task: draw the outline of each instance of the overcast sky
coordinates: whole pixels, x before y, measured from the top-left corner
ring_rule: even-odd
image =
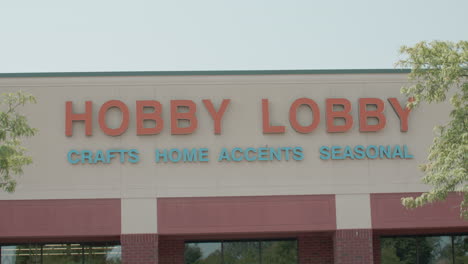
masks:
[[[290,0],[278,1],[234,0],[150,1],[56,0],[29,1],[13,0],[0,0],[0,72],[132,71],[234,70],[289,69],[343,69],[394,68],[394,64],[398,59],[398,50],[401,45],[411,45],[422,40],[468,40],[468,0],[433,0],[415,1],[411,0],[297,1]]]

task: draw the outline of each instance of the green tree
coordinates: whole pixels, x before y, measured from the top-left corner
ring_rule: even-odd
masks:
[[[297,242],[292,240],[290,241],[264,241],[261,243],[262,251],[262,262],[272,264],[290,264],[297,263]]]
[[[454,239],[454,246],[455,260],[456,258],[455,264],[463,264],[468,263],[468,236],[455,236]]]
[[[243,242],[223,242],[223,259],[225,264],[244,264],[259,263],[260,256],[259,255],[259,247],[260,245],[258,241],[247,241]]]
[[[205,258],[196,263],[197,264],[221,264],[222,262],[222,254],[220,250],[218,249],[213,252]]]
[[[198,263],[202,256],[201,249],[196,245],[185,244],[184,256],[185,262],[183,263],[188,264],[193,264]]]
[[[407,105],[411,108],[417,107],[421,102],[434,103],[442,102],[449,98],[452,108],[448,122],[437,126],[434,130],[436,134],[428,155],[426,163],[420,166],[425,175],[421,181],[432,186],[431,190],[416,198],[408,197],[402,199],[403,205],[409,208],[415,208],[435,201],[444,200],[450,192],[461,192],[464,198],[461,207],[461,215],[468,220],[468,171],[468,85],[467,81],[468,75],[468,41],[461,41],[457,43],[438,41],[429,42],[421,42],[412,47],[403,46],[400,51],[406,58],[399,61],[397,65],[412,69],[409,75],[410,85],[402,88],[402,93],[414,100]]]
[[[417,247],[417,243],[416,238],[383,238],[381,241],[382,248],[381,250],[382,264],[412,264],[416,263],[418,258],[417,255],[418,252]]]
[[[4,93],[0,95],[0,188],[8,192],[14,192],[16,185],[16,181],[14,178],[15,175],[20,175],[23,171],[23,166],[32,163],[32,158],[26,155],[26,149],[21,146],[21,138],[33,136],[37,130],[29,126],[26,117],[18,112],[18,109],[28,103],[36,103],[35,97],[29,94],[20,91],[15,93]]]

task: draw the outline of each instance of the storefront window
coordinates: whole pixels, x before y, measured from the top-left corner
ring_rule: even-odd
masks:
[[[18,245],[14,246],[1,246],[1,263],[4,264],[24,264],[22,263],[40,264],[41,258],[41,246],[37,245]]]
[[[82,247],[80,244],[46,244],[48,245],[43,245],[42,250],[43,250],[42,255],[43,263],[54,264],[62,263],[73,264],[80,264],[84,261],[82,260],[83,256]]]
[[[466,241],[467,236],[420,236],[416,237],[397,237],[381,238],[381,256],[382,264],[455,264],[468,263],[467,240]]]
[[[121,264],[121,247],[118,245],[84,245],[84,264]]]
[[[260,253],[259,242],[223,242],[223,254],[224,264],[260,264]]]
[[[107,244],[79,244],[70,243],[66,244],[53,244],[31,245],[21,245],[1,246],[1,263],[4,264],[121,264],[121,249],[119,245]]]
[[[281,264],[298,263],[297,256],[297,242],[294,240],[287,241],[261,241],[261,249],[262,247],[261,255],[262,263],[275,264]]]
[[[255,241],[233,241],[186,243],[185,246],[185,264],[297,264],[297,240],[269,240],[261,241],[257,240]]]
[[[452,240],[450,236],[436,236],[434,237],[429,237],[421,238],[419,242],[420,259],[419,263],[438,264],[453,264],[452,245]]]
[[[453,241],[455,260],[455,264],[464,264],[468,263],[468,236],[455,236],[453,237]]]
[[[394,264],[398,263],[405,264],[413,264],[417,263],[417,245],[416,238],[382,238],[381,241],[382,250],[381,248],[382,260],[382,264]]]
[[[222,250],[220,241],[213,243],[186,243],[185,246],[184,259],[185,257],[185,263],[192,264],[221,264],[222,262],[222,258],[221,254]]]

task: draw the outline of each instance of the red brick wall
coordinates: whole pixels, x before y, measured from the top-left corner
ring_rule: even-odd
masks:
[[[336,230],[334,238],[334,264],[373,264],[373,247],[372,230],[368,229],[353,229],[349,230]]]
[[[159,264],[184,264],[184,251],[185,245],[183,239],[179,238],[160,237],[159,244]]]
[[[333,239],[331,234],[323,234],[315,235],[311,234],[309,235],[299,236],[298,238],[299,264],[333,264]]]
[[[127,264],[158,264],[158,235],[154,234],[124,234],[121,235],[122,257],[122,263]]]
[[[381,262],[381,251],[380,240],[380,236],[375,234],[373,237],[373,250],[374,264],[380,264]]]

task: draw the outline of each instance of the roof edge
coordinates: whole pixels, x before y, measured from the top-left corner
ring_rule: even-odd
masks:
[[[118,71],[96,72],[42,72],[20,73],[0,73],[0,78],[23,78],[46,77],[108,77],[119,76],[123,77],[138,76],[208,76],[231,75],[289,75],[312,74],[399,74],[410,73],[411,69],[323,69],[315,70],[298,69],[294,70],[230,70],[208,71]]]

